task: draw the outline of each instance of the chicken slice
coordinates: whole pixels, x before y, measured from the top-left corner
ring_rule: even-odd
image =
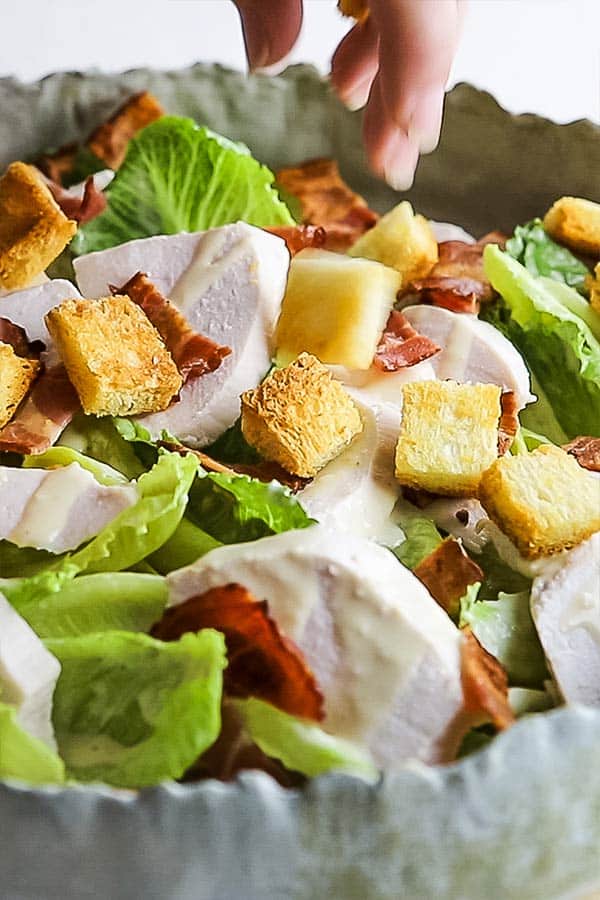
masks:
[[[59,362],[58,353],[46,327],[44,317],[53,308],[67,299],[77,299],[81,296],[79,292],[71,282],[61,279],[54,279],[46,282],[36,287],[32,287],[11,293],[0,300],[0,315],[25,329],[29,341],[41,340],[47,349],[42,355],[42,359],[49,368]]]

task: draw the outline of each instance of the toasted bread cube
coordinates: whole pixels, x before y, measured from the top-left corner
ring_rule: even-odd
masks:
[[[600,483],[591,473],[580,467],[575,458],[562,449],[551,445],[542,445],[529,454],[509,455],[498,458],[483,475],[479,486],[479,499],[489,516],[513,542],[523,556],[531,559],[556,553],[574,546],[600,529]]]
[[[415,215],[411,204],[407,201],[403,201],[380,219],[374,227],[365,232],[348,251],[351,256],[372,259],[397,270],[401,276],[401,289],[405,289],[411,281],[426,276],[438,260],[438,245],[428,221],[422,215]]]
[[[277,361],[284,366],[303,352],[311,353],[324,363],[343,365],[355,369],[369,369],[379,341],[396,298],[400,280],[397,272],[376,262],[363,259],[354,260],[340,254],[322,250],[304,249],[293,258],[290,267],[287,287],[276,332]]]
[[[242,431],[246,440],[266,458],[276,462],[293,474],[308,478],[313,477],[319,470],[340,453],[363,428],[359,410],[339,382],[334,381],[328,369],[310,354],[302,353],[290,366],[273,372],[258,388],[242,394]]]
[[[67,300],[50,311],[46,317],[47,327],[58,348],[70,379],[78,393],[84,412],[88,414],[122,416],[158,411],[166,408],[181,387],[182,380],[173,360],[157,332],[141,309],[126,296],[116,295],[96,300]]]
[[[434,493],[451,496],[472,496],[476,494],[481,476],[497,456],[501,388],[491,384],[460,384],[450,381],[423,381],[404,385],[402,392],[402,418],[395,459],[396,478],[404,485]]]
[[[41,176],[34,167],[20,162],[11,164],[0,180],[0,287],[10,290],[26,287],[49,266],[52,261],[60,254],[77,230],[76,222],[68,219],[57,204]]]
[[[600,204],[582,198],[568,197],[562,197],[553,204],[544,217],[544,228],[554,239],[578,252],[597,256],[600,255]]]
[[[41,368],[41,363],[37,360],[23,358],[17,355],[10,344],[0,342],[0,429],[11,420],[19,405],[25,397]]]

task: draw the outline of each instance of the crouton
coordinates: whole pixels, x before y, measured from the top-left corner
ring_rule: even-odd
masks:
[[[117,169],[122,163],[125,157],[130,139],[134,136],[143,128],[164,115],[164,110],[156,98],[150,92],[144,91],[131,96],[110,119],[99,126],[90,136],[87,142],[87,147],[110,168]]]
[[[46,317],[47,327],[58,348],[70,379],[76,389],[85,413],[99,415],[130,415],[158,411],[166,408],[182,386],[182,379],[172,358],[166,349],[159,335],[142,310],[126,296],[118,295],[97,300],[67,300],[50,311]]]
[[[10,344],[0,342],[0,428],[4,427],[12,418],[17,408],[28,392],[31,385],[40,371],[41,364],[38,360],[19,357]]]
[[[358,239],[348,252],[352,257],[362,257],[378,261],[398,271],[401,276],[401,291],[413,280],[424,278],[438,261],[438,245],[428,221],[422,215],[415,215],[411,204],[407,201],[403,201],[380,219],[377,224]]]
[[[14,162],[0,179],[0,287],[10,291],[26,287],[49,266],[52,261],[60,254],[77,230],[77,224],[66,217],[52,196],[41,176],[34,167],[20,162]]]
[[[600,482],[590,473],[578,465],[577,461],[564,450],[554,446],[542,445],[531,453],[499,457],[482,476],[479,489],[479,499],[489,516],[513,542],[523,556],[530,559],[553,554],[572,547],[600,529]]]
[[[285,365],[302,352],[312,353],[324,363],[344,365],[350,368],[364,370],[370,367],[379,341],[396,298],[400,280],[396,271],[371,260],[353,259],[326,250],[306,249],[299,252],[291,262],[286,292],[283,301],[275,339],[278,363]]]
[[[595,277],[589,276],[587,283],[590,293],[590,304],[593,309],[600,313],[600,263],[598,263],[595,268],[594,273]]]
[[[501,388],[491,384],[460,384],[450,381],[422,381],[405,385],[402,391],[402,419],[395,460],[396,477],[402,485],[438,494],[452,496],[472,496],[476,494],[481,476],[497,456],[498,428],[501,411]]]
[[[290,473],[303,477],[312,477],[347,446],[354,436],[362,431],[363,425],[358,409],[339,382],[334,381],[328,369],[310,354],[303,353],[286,368],[274,371],[258,388],[242,394],[242,431],[246,440],[266,458],[278,463]]]
[[[582,198],[568,197],[562,197],[553,204],[544,217],[544,228],[554,239],[577,252],[594,256],[600,256],[600,204]]]

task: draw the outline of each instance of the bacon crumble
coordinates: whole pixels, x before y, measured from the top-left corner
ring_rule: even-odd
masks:
[[[44,371],[34,384],[23,404],[9,423],[0,432],[0,451],[24,454],[39,454],[51,447],[75,415],[81,408],[78,396],[68,377],[63,365],[59,364]]]
[[[96,187],[93,174],[86,179],[82,196],[75,196],[56,182],[46,178],[48,187],[64,214],[81,225],[87,223],[101,214],[107,208],[107,201],[104,193]]]
[[[373,362],[374,366],[384,372],[392,372],[414,365],[431,357],[440,352],[441,348],[429,338],[418,333],[400,311],[392,310],[376,351]]]
[[[593,472],[600,472],[600,438],[589,436],[579,436],[563,446],[563,449],[574,457],[581,467]]]
[[[480,567],[468,556],[460,542],[453,538],[447,538],[413,570],[413,574],[422,582],[439,605],[452,617],[456,617],[459,611],[459,603],[471,584],[483,581],[484,574]]]
[[[326,245],[327,235],[325,230],[322,226],[306,225],[301,225],[297,226],[277,226],[267,227],[263,230],[282,238],[285,241],[291,256],[306,248],[322,248]]]
[[[498,730],[504,730],[514,723],[515,717],[508,700],[508,679],[505,671],[497,659],[483,648],[469,627],[461,628],[463,636],[462,649],[462,680],[465,708],[467,712],[480,713],[488,717]]]
[[[0,342],[11,345],[16,355],[23,358],[38,359],[45,348],[44,342],[40,340],[33,341],[29,341],[25,329],[9,320],[8,318],[0,317]]]
[[[519,421],[518,416],[519,408],[515,392],[511,391],[504,391],[501,395],[501,414],[499,423],[498,444],[498,455],[502,457],[510,448],[518,431],[519,425]]]

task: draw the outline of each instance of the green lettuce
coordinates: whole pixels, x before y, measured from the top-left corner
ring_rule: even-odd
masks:
[[[113,485],[127,483],[127,477],[121,472],[104,463],[90,457],[77,450],[64,446],[54,446],[43,453],[24,457],[22,464],[23,468],[36,468],[49,469],[66,466],[76,463],[82,468],[90,472],[101,485]]]
[[[204,448],[204,452],[212,458],[224,463],[254,464],[258,462],[261,458],[257,451],[245,440],[241,428],[241,419],[239,419],[212,444]]]
[[[168,540],[154,553],[150,556],[149,561],[155,570],[164,575],[174,570],[191,564],[211,550],[221,546],[221,542],[212,537],[188,519],[184,517]]]
[[[549,692],[545,690],[517,687],[511,687],[508,693],[509,702],[514,714],[518,717],[548,710],[557,704]]]
[[[134,505],[124,510],[81,549],[64,555],[47,570],[26,579],[0,580],[0,589],[19,610],[24,603],[40,599],[62,588],[66,582],[78,575],[97,572],[115,572],[129,568],[153,553],[164,544],[173,533],[181,520],[187,504],[188,494],[198,467],[197,459],[191,455],[182,457],[177,454],[161,452],[156,465],[138,479],[139,499]]]
[[[252,739],[266,755],[280,760],[289,769],[312,777],[334,771],[352,774],[372,783],[378,779],[379,773],[369,754],[349,741],[332,736],[313,723],[290,715],[256,698],[234,702],[243,720],[246,729]]]
[[[313,522],[287,488],[275,482],[264,483],[243,475],[231,475],[223,473],[199,473],[190,493],[187,514],[199,527],[222,543],[233,543],[250,541],[273,534],[310,526]]]
[[[59,750],[70,776],[85,782],[103,782],[117,786],[133,788],[155,785],[166,779],[179,778],[219,735],[222,673],[226,663],[224,637],[216,631],[205,630],[197,634],[187,633],[178,642],[164,643],[140,634],[113,632],[46,641],[47,648],[59,659],[62,667],[54,695],[53,720]]]
[[[502,299],[486,308],[484,316],[503,332],[521,352],[529,368],[535,377],[562,431],[570,439],[582,434],[600,436],[600,344],[584,321],[560,303],[542,281],[534,276],[509,255],[494,245],[487,245],[484,254],[485,273]],[[524,415],[523,423],[555,440],[555,436],[539,423]]]
[[[506,243],[506,252],[523,265],[535,276],[544,276],[574,288],[585,294],[585,280],[590,270],[566,248],[553,241],[544,229],[542,221],[537,218],[523,225],[515,227],[514,235]]]
[[[274,175],[255,160],[243,144],[234,143],[187,118],[172,116],[164,116],[144,129],[129,142],[126,158],[105,193],[109,205],[102,214],[80,228],[71,245],[77,254],[106,249],[131,240],[155,235],[198,231],[242,220],[257,226],[294,224],[293,218],[273,187]]]
[[[591,306],[590,302],[579,294],[573,289],[564,284],[549,278],[542,277],[540,280],[546,289],[552,294],[554,298],[571,312],[584,321],[589,328],[596,339],[600,342],[600,314]]]
[[[65,778],[64,764],[60,757],[43,742],[24,731],[17,722],[15,707],[0,702],[0,779],[17,779],[32,785],[43,784],[59,784],[64,782]]]
[[[76,418],[63,433],[55,450],[64,447],[70,448],[112,468],[121,473],[129,480],[137,478],[150,467],[143,464],[129,440],[121,434],[119,427],[120,420],[81,415]],[[150,465],[156,461],[154,457]]]
[[[106,631],[117,631],[147,632],[161,616],[166,605],[168,593],[165,580],[161,576],[128,572],[111,572],[78,577],[62,586],[60,590],[41,599],[19,604],[19,613],[41,638],[65,638]]]
[[[528,591],[511,594],[500,592],[496,601],[479,601],[474,591],[469,591],[461,601],[460,626],[468,625],[485,649],[498,659],[506,670],[511,684],[531,688],[539,687],[549,677],[544,655],[530,612]]]
[[[401,526],[405,536],[405,540],[392,550],[398,559],[408,568],[413,570],[443,542],[443,538],[434,523],[430,519],[420,516],[415,516],[402,521]]]
[[[9,579],[33,576],[44,570],[61,559],[62,555],[53,554],[49,551],[26,547],[22,548],[7,540],[0,540],[0,591],[1,589],[2,579]]]

